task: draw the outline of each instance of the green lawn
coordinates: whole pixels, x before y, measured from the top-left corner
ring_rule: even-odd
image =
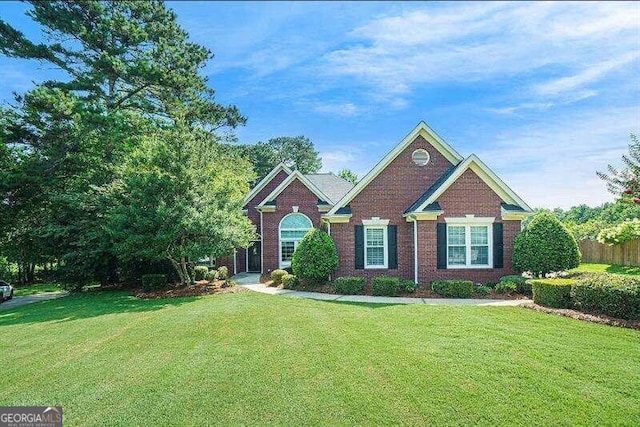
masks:
[[[313,301],[245,292],[207,297],[141,301],[120,292],[90,292],[0,312],[0,354],[6,355],[0,382],[0,405],[64,405],[65,425],[204,425],[208,424],[353,425],[366,424],[457,425],[638,425],[640,421],[640,333],[514,307],[485,307],[402,305],[367,305]]]
[[[31,285],[24,287],[14,287],[14,296],[23,296],[30,295],[47,292],[53,292],[61,290],[61,285],[54,283],[47,283],[45,284],[39,284]]]
[[[587,263],[583,263],[577,268],[570,271],[579,272],[604,272],[627,275],[640,275],[640,267],[636,266],[626,266],[606,264]]]

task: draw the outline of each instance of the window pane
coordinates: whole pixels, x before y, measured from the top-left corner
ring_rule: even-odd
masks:
[[[488,245],[488,227],[484,226],[470,226],[471,238],[471,245]]]
[[[282,262],[291,261],[295,248],[295,243],[292,241],[284,241],[282,242],[281,243],[281,258]]]
[[[369,248],[369,246],[380,246],[380,247],[384,245],[384,230],[379,228],[366,228],[366,244]]]
[[[281,238],[284,239],[302,239],[306,233],[308,231],[302,230],[295,231],[291,230],[282,230],[281,233]]]
[[[380,247],[367,247],[367,259],[366,261],[368,266],[377,265],[384,265],[384,248]]]
[[[300,214],[290,214],[282,220],[280,227],[282,229],[307,229],[312,228],[312,224],[310,220],[304,215]]]
[[[448,265],[466,265],[466,247],[462,246],[449,246],[448,253]]]
[[[465,226],[448,226],[448,245],[465,245],[466,241],[465,230]]]
[[[471,246],[471,265],[488,265],[488,246]]]

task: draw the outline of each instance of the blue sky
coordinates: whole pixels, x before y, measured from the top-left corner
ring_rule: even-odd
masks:
[[[253,143],[284,135],[304,135],[312,139],[324,159],[324,170],[335,172],[346,166],[362,176],[422,119],[464,156],[475,153],[531,205],[537,207],[567,207],[583,203],[594,205],[614,199],[594,173],[610,163],[618,164],[629,143],[629,133],[640,134],[640,3],[552,3],[548,2],[518,3],[397,3],[389,2],[349,3],[328,2],[310,3],[279,2],[245,3],[170,2],[180,22],[190,32],[192,39],[210,48],[216,56],[205,69],[220,102],[237,105],[249,123],[235,132],[242,143]],[[10,100],[12,91],[22,92],[56,72],[38,63],[0,58],[0,101]],[[0,16],[32,37],[39,36],[38,28],[22,14],[29,6],[19,3],[0,3]]]

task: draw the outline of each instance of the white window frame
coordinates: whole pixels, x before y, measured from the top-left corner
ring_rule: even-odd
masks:
[[[388,269],[388,234],[387,225],[364,225],[364,269]],[[383,264],[368,264],[368,259],[367,254],[368,250],[367,239],[367,230],[371,229],[378,229],[382,230],[383,236]]]
[[[296,211],[295,211],[284,216],[281,220],[279,224],[278,231],[278,244],[279,264],[279,268],[286,268],[291,266],[291,261],[282,261],[282,242],[294,242],[294,253],[297,248],[299,243],[302,239],[302,237],[298,238],[292,238],[282,239],[282,224],[284,220],[288,217],[292,215],[301,215],[305,217],[310,222],[311,226],[310,228],[286,228],[285,231],[307,231],[313,228],[313,223],[309,217],[301,213]]]
[[[472,215],[469,215],[464,218],[444,218],[447,225],[446,245],[447,269],[482,269],[493,268],[493,223],[496,218],[477,218]],[[471,227],[487,227],[488,249],[488,263],[480,265],[476,264],[471,264]],[[458,226],[465,227],[465,260],[466,264],[449,264],[449,226]]]

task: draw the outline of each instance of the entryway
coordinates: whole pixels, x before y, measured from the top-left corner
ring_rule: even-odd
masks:
[[[247,250],[248,260],[248,272],[261,273],[261,241],[254,241],[251,245]]]

